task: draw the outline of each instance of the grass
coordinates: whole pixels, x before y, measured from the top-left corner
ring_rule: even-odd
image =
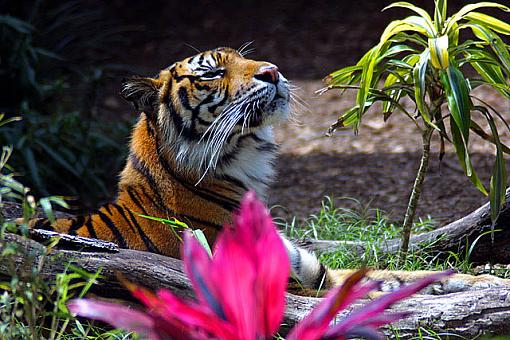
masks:
[[[388,214],[382,210],[365,205],[354,199],[348,198],[341,199],[338,207],[334,199],[326,197],[322,203],[320,211],[316,214],[301,222],[294,218],[289,222],[283,221],[276,221],[285,231],[288,236],[295,239],[304,238],[353,241],[360,241],[365,242],[367,251],[361,256],[348,246],[340,247],[336,251],[320,254],[320,261],[333,269],[350,269],[364,267],[393,270],[443,270],[453,268],[463,273],[473,274],[473,269],[469,261],[469,256],[475,245],[466,245],[465,250],[457,253],[452,251],[433,255],[427,252],[428,245],[424,245],[419,251],[410,252],[405,263],[397,267],[398,254],[388,255],[383,253],[382,246],[384,241],[401,237],[401,224],[390,219]],[[439,332],[422,326],[413,340],[446,339],[456,340],[465,338],[447,330]],[[438,227],[431,217],[418,218],[412,229],[413,234],[426,232]],[[509,277],[510,269],[492,269],[490,274],[497,275],[503,277]],[[390,325],[388,329],[393,339],[402,339],[397,329]],[[509,337],[492,338],[480,336],[476,339],[510,339]],[[354,208],[344,208],[340,206],[354,206]]]
[[[362,204],[354,199],[344,198],[341,206],[356,206],[352,208],[336,207],[333,199],[327,197],[322,203],[320,211],[300,224],[295,218],[290,222],[280,223],[291,238],[304,238],[353,241],[361,241],[365,243],[365,253],[360,256],[350,246],[341,246],[337,251],[320,254],[320,258],[323,263],[334,269],[344,269],[359,268],[363,266],[378,269],[401,270],[443,270],[453,268],[466,273],[471,273],[472,269],[469,263],[469,252],[460,253],[450,252],[434,255],[426,253],[429,246],[425,245],[419,251],[411,252],[408,257],[406,262],[399,266],[397,256],[384,254],[382,250],[383,242],[400,237],[401,229],[400,223],[391,220],[384,211]],[[420,218],[413,224],[413,234],[430,231],[437,226],[429,215],[427,218]],[[469,251],[471,247],[466,247]]]
[[[6,220],[0,213],[0,261],[7,265],[9,274],[8,278],[0,282],[0,339],[47,339],[51,340],[66,339],[121,339],[132,338],[132,334],[121,331],[112,331],[106,330],[88,321],[82,322],[71,315],[66,306],[68,301],[73,298],[83,297],[93,285],[97,284],[101,273],[89,273],[68,263],[64,272],[56,274],[55,278],[50,279],[42,275],[42,268],[59,258],[48,259],[48,255],[54,246],[58,244],[58,239],[52,240],[44,250],[35,250],[31,251],[13,242],[5,242],[4,237],[6,231],[13,231],[24,234],[27,230],[26,225],[37,209],[43,210],[48,218],[53,219],[52,204],[65,205],[60,197],[49,197],[36,200],[27,188],[17,181],[7,162],[13,148],[3,147],[0,157],[0,204],[8,199],[20,203],[23,208],[23,217],[25,224],[18,228],[12,221]],[[0,114],[0,126],[5,122]],[[21,264],[19,260],[20,255],[25,259]]]

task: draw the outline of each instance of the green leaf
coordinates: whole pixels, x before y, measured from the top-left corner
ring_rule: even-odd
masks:
[[[412,4],[408,2],[397,2],[391,4],[383,9],[383,11],[387,10],[387,9],[399,7],[400,8],[405,8],[415,12],[416,13],[422,18],[423,18],[425,25],[422,26],[427,29],[425,30],[428,32],[429,36],[433,36],[437,34],[437,32],[430,16],[425,10]]]
[[[469,131],[471,119],[470,114],[472,104],[469,97],[470,90],[468,84],[461,71],[453,65],[450,65],[447,70],[440,73],[442,83],[446,93],[449,109],[453,119],[461,132],[466,145],[467,145],[469,137]]]
[[[488,195],[487,191],[477,174],[472,165],[465,141],[455,121],[451,119],[450,122],[450,126],[452,137],[452,142],[454,146],[459,162],[463,169],[465,174],[470,180],[483,194]]]
[[[489,194],[491,210],[491,218],[493,222],[498,218],[501,208],[505,201],[505,196],[507,179],[506,166],[502,151],[502,147],[496,125],[492,117],[486,108],[478,107],[485,116],[487,118],[496,147],[496,159],[490,181],[490,189]]]
[[[192,230],[192,232],[193,235],[204,248],[206,250],[210,257],[212,257],[212,252],[209,244],[202,230],[198,229]]]
[[[418,63],[414,66],[413,73],[414,87],[416,104],[421,115],[425,122],[433,127],[434,125],[431,120],[428,107],[427,107],[425,102],[426,88],[426,72],[430,56],[430,52],[427,48],[420,56]]]
[[[475,61],[469,63],[485,81],[497,91],[508,99],[510,99],[510,89],[502,72],[500,67],[489,63]]]
[[[374,49],[376,50],[371,50],[371,54],[367,63],[363,67],[363,69],[360,83],[360,87],[357,93],[356,103],[358,108],[357,114],[356,125],[353,127],[356,129],[359,122],[367,106],[367,100],[370,88],[371,88],[375,65],[379,53],[379,49]]]
[[[479,3],[470,4],[465,6],[451,17],[448,19],[446,29],[444,33],[448,33],[457,22],[465,17],[469,13],[479,8],[497,8],[501,9],[505,11],[510,11],[508,7],[497,3],[491,2],[481,2]]]
[[[487,27],[491,29],[496,32],[507,35],[510,35],[510,24],[498,19],[488,15],[481,13],[475,12],[471,12],[464,17],[473,22]]]
[[[363,68],[362,66],[356,65],[357,66],[352,66],[346,67],[331,73],[331,74],[327,76],[324,80],[328,86],[334,86],[336,85],[349,83],[349,81],[352,77],[353,74],[362,70]]]
[[[449,54],[448,50],[449,46],[449,40],[448,35],[444,35],[437,38],[431,38],[428,40],[430,52],[430,57],[432,65],[437,69],[443,70],[449,67]]]
[[[34,27],[25,21],[19,19],[15,17],[8,15],[0,15],[0,25],[4,25],[8,26],[17,31],[20,33],[28,34],[29,33],[34,29]]]
[[[141,217],[152,220],[157,221],[170,226],[174,228],[178,228],[189,229],[191,228],[185,223],[181,221],[180,221],[176,218],[168,219],[155,217],[153,216],[149,216],[141,214],[137,214]]]
[[[49,199],[50,198],[45,197],[40,199],[39,202],[40,205],[43,210],[43,211],[46,216],[50,221],[52,224],[55,223],[55,218],[52,207],[51,202]]]
[[[434,21],[436,29],[439,32],[443,26],[443,25],[447,18],[447,0],[434,0],[435,2]]]
[[[505,70],[507,74],[510,74],[510,52],[508,51],[508,47],[501,39],[498,35],[494,33],[489,29],[481,25],[475,24],[465,24],[464,27],[470,27],[475,35],[475,36],[489,44],[499,59]]]

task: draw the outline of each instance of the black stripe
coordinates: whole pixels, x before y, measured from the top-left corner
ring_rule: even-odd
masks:
[[[127,211],[130,217],[132,222],[145,245],[148,251],[155,253],[162,254],[162,253],[157,247],[147,236],[138,223],[135,217],[129,209],[127,209]]]
[[[188,93],[186,88],[184,87],[180,87],[178,91],[178,96],[182,106],[186,109],[191,111],[192,109],[192,108],[189,102]]]
[[[217,204],[227,211],[232,211],[239,207],[239,202],[235,200],[229,198],[218,194],[206,189],[202,189],[198,187],[188,183],[183,179],[178,176],[171,168],[168,163],[164,161],[163,157],[160,153],[159,147],[158,150],[158,158],[161,165],[165,170],[174,180],[178,182],[182,185],[188,190],[205,199]]]
[[[99,210],[97,212],[98,215],[101,219],[108,227],[111,231],[117,240],[118,241],[118,245],[122,248],[128,248],[128,247],[124,238],[121,234],[118,229],[113,223],[111,219]]]
[[[107,214],[112,215],[112,213],[109,206],[111,204],[107,204],[102,207],[109,213]]]
[[[222,106],[226,103],[228,96],[228,84],[225,90],[223,98],[216,104],[214,104],[208,107],[208,111],[211,113],[215,113],[218,107]]]
[[[320,289],[325,287],[321,287],[325,282],[326,268],[321,262],[320,264],[320,269],[315,281],[314,286],[313,284],[313,289],[319,290]]]
[[[222,179],[223,179],[239,187],[244,191],[248,191],[248,189],[243,182],[238,179],[228,175],[224,174],[222,175]],[[247,175],[250,179],[251,177]],[[236,192],[233,190],[232,190],[232,191]]]
[[[85,225],[87,228],[89,234],[91,238],[99,239],[98,238],[94,228],[92,224],[92,217],[90,216],[88,216],[88,219]]]
[[[33,229],[40,229],[53,231],[54,229],[51,225],[50,221],[48,219],[42,218],[38,218],[32,228]]]
[[[137,197],[137,195],[136,190],[130,187],[126,189],[126,191],[128,194],[131,200],[137,207],[141,209],[141,211],[144,215],[148,215],[147,211],[145,209],[140,201]]]
[[[156,182],[149,169],[135,154],[131,153],[129,156],[129,160],[130,160],[135,170],[136,170],[145,177],[156,197],[158,203],[154,202],[156,206],[165,211],[167,208],[162,197],[161,196]]]
[[[122,217],[128,224],[132,232],[136,232],[136,230],[126,215],[123,208],[117,204],[113,203],[111,205],[120,213]]]
[[[67,233],[70,235],[76,235],[77,230],[83,226],[85,219],[85,217],[83,216],[79,216],[72,219],[73,221],[69,228]]]
[[[278,146],[275,144],[270,142],[266,142],[262,144],[261,144],[256,147],[257,150],[263,152],[275,152],[278,150]]]

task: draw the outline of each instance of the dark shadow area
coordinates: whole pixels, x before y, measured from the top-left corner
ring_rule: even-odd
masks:
[[[390,214],[392,220],[402,221],[419,160],[419,153],[384,153],[347,155],[334,153],[313,153],[305,156],[282,155],[278,161],[278,178],[271,191],[271,205],[281,205],[284,209],[277,208],[273,210],[278,216],[287,217],[297,216],[300,220],[321,209],[319,205],[324,196],[329,196],[339,202],[338,207],[359,207],[350,200],[341,198],[352,198],[358,200],[364,205],[368,204],[372,208],[379,208]],[[489,200],[477,190],[462,172],[454,155],[448,153],[440,166],[437,154],[432,154],[430,167],[422,194],[417,216],[425,218],[429,215],[440,225],[464,216]],[[473,162],[481,178],[487,183],[489,178],[494,160],[491,156],[474,153]]]

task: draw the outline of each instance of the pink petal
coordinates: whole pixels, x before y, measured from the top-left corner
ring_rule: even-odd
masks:
[[[182,253],[184,261],[184,269],[192,283],[197,298],[202,305],[206,305],[218,315],[218,317],[225,319],[225,314],[215,291],[221,283],[217,282],[213,282],[210,273],[211,268],[213,264],[209,255],[202,245],[189,233],[185,233],[183,249]]]
[[[127,287],[132,291],[133,296],[140,300],[151,310],[150,314],[157,320],[157,328],[163,328],[168,334],[171,330],[173,334],[183,334],[189,338],[190,334],[195,330],[201,329],[205,331],[216,335],[227,340],[232,333],[232,327],[218,317],[205,305],[200,306],[192,302],[188,302],[176,296],[168,290],[164,289],[160,289],[156,295],[142,287],[127,283]]]
[[[183,252],[186,270],[196,291],[200,305],[206,305],[220,318],[233,325],[239,338],[250,339],[261,336],[269,337],[277,330],[283,317],[285,298],[285,290],[288,280],[290,266],[287,253],[268,211],[256,197],[254,192],[248,192],[242,200],[240,210],[233,215],[234,226],[226,225],[216,241],[212,261],[202,247],[194,238],[186,236]]]
[[[256,324],[255,322],[257,313],[265,313],[266,311],[260,310],[255,302],[255,287],[256,271],[249,255],[249,251],[244,245],[240,244],[230,231],[226,230],[217,240],[218,246],[214,255],[213,263],[210,269],[210,273],[212,280],[215,284],[216,293],[225,313],[226,320],[234,325],[237,330],[239,338],[248,340],[255,339],[257,332]]]
[[[80,316],[102,321],[110,324],[115,327],[133,331],[148,338],[158,340],[160,338],[154,327],[155,326],[154,321],[151,317],[144,313],[121,305],[87,299],[75,299],[70,301],[67,305],[70,311]]]
[[[254,191],[249,191],[242,200],[239,211],[234,216],[234,227],[232,231],[239,243],[243,244],[246,250],[250,250],[247,256],[251,258],[256,271],[256,280],[254,284],[256,304],[260,312],[256,314],[256,325],[259,335],[270,336],[277,331],[282,320],[285,306],[285,290],[287,286],[290,272],[290,264],[287,252],[268,210],[256,197]]]
[[[340,311],[359,298],[363,297],[371,291],[377,288],[380,284],[379,282],[371,281],[364,284],[360,282],[365,276],[368,270],[363,269],[356,272],[346,279],[343,285],[336,287],[329,292],[322,302],[315,307],[310,314],[306,317],[296,326],[292,330],[289,334],[288,339],[319,339],[327,330],[331,321],[336,315]]]
[[[260,240],[256,247],[258,252],[256,265],[257,269],[257,275],[255,285],[255,289],[257,304],[261,313],[258,313],[257,328],[264,336],[269,336],[275,333],[280,326],[282,320],[285,307],[285,292],[288,282],[290,271],[290,266],[287,252],[281,239],[274,228],[268,231]]]
[[[447,271],[443,272],[435,273],[427,277],[403,287],[396,291],[385,295],[371,302],[350,314],[338,324],[338,328],[337,331],[344,332],[354,326],[362,323],[366,320],[376,317],[386,309],[395,303],[416,293],[432,283],[441,279],[446,276],[453,274],[453,271]]]
[[[166,321],[172,322],[172,320],[177,320],[188,329],[199,329],[223,339],[236,339],[233,327],[229,324],[220,318],[205,305],[199,305],[195,303],[185,301],[176,296],[168,290],[162,289],[158,291],[158,297],[161,301],[161,305],[151,311],[153,314],[157,315],[162,319]]]
[[[328,329],[322,338],[329,339],[334,339],[341,338],[352,337],[353,333],[357,333],[360,327],[364,330],[371,329],[375,330],[380,327],[397,321],[404,318],[408,317],[411,313],[407,312],[402,312],[398,313],[385,313],[366,320],[348,329],[345,329],[341,322],[338,326],[334,326]]]

